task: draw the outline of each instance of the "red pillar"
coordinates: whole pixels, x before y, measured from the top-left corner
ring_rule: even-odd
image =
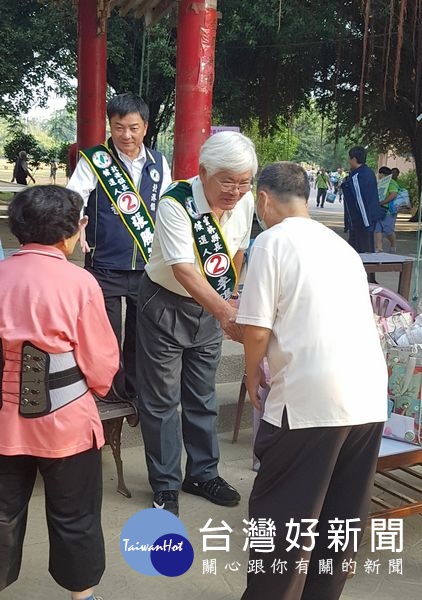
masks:
[[[104,15],[97,16],[97,0],[79,0],[78,5],[78,79],[77,102],[77,140],[78,148],[86,148],[101,143],[105,140],[106,102],[106,63],[107,59],[106,40],[106,19]]]
[[[177,42],[176,81],[175,147],[174,153],[173,174],[177,180],[194,176],[198,171],[199,148],[210,135],[215,55],[215,42],[217,23],[217,0],[205,0],[193,2],[189,0],[181,0],[179,7]]]

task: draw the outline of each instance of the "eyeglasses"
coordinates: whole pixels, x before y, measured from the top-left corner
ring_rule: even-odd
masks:
[[[244,194],[250,190],[252,186],[252,179],[248,182],[241,183],[239,184],[224,182],[222,182],[217,179],[216,180],[219,185],[222,192],[228,192],[226,193],[234,192],[238,190],[241,194]]]

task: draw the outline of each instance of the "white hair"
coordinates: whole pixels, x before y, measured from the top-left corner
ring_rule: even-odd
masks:
[[[210,136],[202,146],[200,151],[199,164],[205,168],[208,176],[211,176],[220,171],[225,170],[238,174],[248,171],[250,171],[253,177],[257,173],[258,165],[254,144],[250,139],[239,132],[229,131],[223,131]]]

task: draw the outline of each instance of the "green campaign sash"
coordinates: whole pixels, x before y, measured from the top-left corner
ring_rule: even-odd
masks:
[[[183,207],[191,221],[195,252],[199,261],[201,272],[216,292],[225,300],[229,300],[237,283],[237,277],[236,270],[219,224],[211,213],[200,214],[197,210],[193,197],[191,184],[186,181],[179,181],[173,183],[166,191],[163,198],[169,198],[175,201]]]
[[[145,203],[129,177],[106,145],[100,145],[80,152],[92,169],[114,208],[138,246],[144,260],[147,264],[151,253],[154,230],[154,222]]]

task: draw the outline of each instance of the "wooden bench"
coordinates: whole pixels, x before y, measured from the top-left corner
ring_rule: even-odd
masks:
[[[372,498],[372,510],[369,518],[401,518],[422,512],[422,447],[389,439],[383,438],[380,449],[374,486],[375,492]]]
[[[128,402],[105,402],[97,399],[96,403],[103,426],[106,443],[110,445],[112,450],[113,455],[116,466],[118,482],[117,485],[117,492],[130,499],[131,493],[126,486],[124,479],[123,469],[123,465],[121,457],[121,435],[124,418],[136,415],[135,408]]]

